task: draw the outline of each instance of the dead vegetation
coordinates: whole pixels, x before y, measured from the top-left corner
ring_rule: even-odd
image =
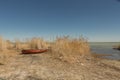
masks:
[[[1,36],[0,39],[0,49],[1,51],[12,50],[17,49],[15,50],[28,49],[35,49],[48,48],[48,44],[44,39],[40,38],[36,38],[26,39],[25,41],[21,41],[18,39],[14,39],[16,40],[12,42],[9,40],[4,40]]]
[[[57,37],[55,41],[51,42],[48,42],[43,39],[39,38],[25,39],[27,40],[21,41],[18,39],[12,42],[13,41],[6,40],[0,37],[0,80],[119,80],[120,76],[119,78],[120,72],[119,74],[120,66],[119,68],[120,63],[119,61],[103,60],[105,59],[95,60],[89,60],[88,56],[91,56],[90,51],[89,45],[87,41],[87,40],[82,37],[78,38],[72,38],[68,37],[64,36],[66,37]],[[41,48],[49,48],[49,50],[51,50],[44,54],[23,55],[19,55],[21,50],[24,49],[39,49]],[[87,60],[87,62],[81,61],[83,60]],[[93,55],[96,57],[99,55]],[[73,63],[74,64],[69,64],[69,63]],[[75,63],[78,62],[80,63]]]
[[[78,38],[71,38],[67,36],[63,37],[60,37],[56,38],[56,39],[52,46],[52,53],[55,58],[58,58],[64,61],[71,62],[69,63],[75,62],[84,57],[90,55],[90,51],[89,44],[88,45],[87,40],[82,37]]]
[[[4,40],[1,36],[0,41],[0,47],[1,53],[5,53],[3,54],[8,56],[11,55],[11,51],[16,51],[13,53],[17,54],[15,53],[19,53],[22,51],[20,50],[27,49],[39,49],[43,48],[47,49],[50,48],[48,49],[52,52],[50,52],[53,57],[61,60],[62,61],[66,61],[72,63],[78,61],[79,59],[83,59],[86,56],[90,55],[90,50],[89,45],[86,39],[82,37],[76,38],[72,38],[68,36],[65,36],[61,37],[56,37],[56,40],[52,42],[45,41],[44,39],[40,38],[36,38],[36,37],[29,39],[23,40],[25,41],[20,41],[19,39],[15,39],[15,41],[13,42],[9,40]]]

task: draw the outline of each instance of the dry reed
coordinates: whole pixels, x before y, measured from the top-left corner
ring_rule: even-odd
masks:
[[[6,43],[6,39],[5,41],[1,36],[0,38],[0,50],[3,51],[7,49]]]
[[[55,57],[68,62],[75,62],[81,58],[82,57],[88,55],[86,56],[90,55],[90,49],[86,39],[85,39],[82,37],[81,37],[77,39],[77,38],[63,37],[58,37],[60,38],[56,38],[56,40],[52,46],[53,57],[54,55]]]
[[[33,38],[28,42],[30,43],[28,43],[31,48],[34,49],[38,49],[47,48],[48,46],[47,47],[47,42],[43,40],[45,39],[40,38]]]
[[[72,38],[64,36],[65,37],[56,37],[56,40],[51,43],[48,42],[41,38],[36,38],[28,39],[24,42],[19,40],[20,39],[16,39],[15,42],[12,42],[8,40],[6,41],[7,40],[3,40],[2,36],[0,39],[0,50],[5,51],[7,50],[11,51],[15,50],[17,52],[21,51],[23,49],[38,49],[45,48],[45,49],[50,47],[51,48],[50,50],[52,51],[52,55],[53,57],[61,59],[61,60],[70,62],[72,61],[74,62],[78,60],[82,57],[90,55],[90,50],[89,45],[87,41],[87,40],[82,37],[78,38]],[[8,51],[6,52],[9,53]]]

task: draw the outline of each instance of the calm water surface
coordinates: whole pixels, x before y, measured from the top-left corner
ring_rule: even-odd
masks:
[[[112,49],[114,47],[112,46],[119,45],[120,43],[119,41],[119,43],[117,42],[91,42],[90,45],[92,52],[100,54],[109,54],[113,56],[108,56],[105,58],[113,59],[117,59],[118,60],[119,59],[120,61],[120,51]]]

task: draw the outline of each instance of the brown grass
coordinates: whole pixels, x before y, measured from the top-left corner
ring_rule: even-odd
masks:
[[[0,51],[12,50],[16,50],[19,51],[17,50],[28,49],[35,49],[48,48],[48,41],[47,43],[44,39],[40,38],[36,38],[28,39],[25,41],[20,41],[19,39],[15,39],[15,41],[13,42],[9,41],[11,40],[6,40],[1,37],[0,38]]]
[[[0,39],[0,49],[1,51],[6,50],[6,46],[7,48],[6,43],[6,42],[1,36]]]
[[[3,52],[9,50],[13,50],[14,49],[14,45],[13,42],[9,41],[11,40],[6,40],[1,37],[0,38],[0,51]],[[18,43],[15,42],[16,46]]]
[[[36,48],[35,45],[38,45],[37,40],[35,40],[29,39],[25,41],[21,41],[19,40],[15,42],[7,41],[4,38],[4,41],[6,41],[6,50],[2,47],[4,47],[3,42],[2,44],[3,38],[0,44],[0,49],[5,52],[1,52],[0,50],[0,80],[43,80],[102,80],[100,79],[109,80],[118,80],[120,79],[119,74],[120,76],[120,63],[119,61],[111,60],[107,60],[105,59],[97,61],[95,60],[90,60],[87,62],[86,63],[82,62],[79,64],[67,64],[64,62],[61,61],[66,61],[72,63],[84,58],[84,56],[89,55],[90,55],[90,52],[89,45],[87,42],[87,40],[81,37],[82,38],[78,38],[62,37],[58,37],[60,38],[56,38],[56,40],[50,43],[43,40],[45,43],[42,44],[43,46],[48,45],[46,46],[50,45],[52,53],[47,52],[47,54],[27,55],[16,55],[19,53],[18,50],[21,51],[18,49]],[[60,60],[56,60],[55,58],[59,59]],[[97,55],[95,54],[95,56],[99,56]],[[40,46],[42,45],[40,44],[39,44]],[[52,55],[52,56],[50,55],[51,53]],[[20,48],[19,46],[20,44]]]
[[[82,57],[87,56],[85,55],[90,55],[90,49],[86,39],[85,39],[82,37],[81,37],[77,39],[77,38],[64,37],[60,37],[55,39],[57,40],[53,43],[52,48],[53,56],[55,56],[55,57],[68,62],[75,62],[81,58]]]
[[[45,40],[44,42],[44,39],[40,38],[33,38],[31,39],[29,44],[32,49],[36,49],[47,48],[47,44]]]
[[[21,41],[18,39],[15,40],[15,42],[12,42],[8,40],[3,40],[3,38],[0,38],[0,48],[5,54],[6,52],[5,56],[7,53],[7,56],[11,54],[10,51],[14,51],[13,50],[17,52],[15,53],[21,53],[19,52],[23,49],[37,49],[46,48],[48,49],[49,47],[52,52],[50,52],[54,58],[57,58],[63,61],[71,62],[75,62],[84,57],[85,56],[86,56],[90,55],[90,51],[89,44],[88,45],[87,40],[82,37],[78,38],[72,38],[64,36],[65,37],[57,37],[56,40],[51,43],[44,40],[45,39],[40,38],[36,38],[28,39],[25,41]]]

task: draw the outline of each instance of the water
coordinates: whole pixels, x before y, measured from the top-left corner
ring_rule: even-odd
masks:
[[[113,59],[120,60],[120,51],[116,50],[113,49],[113,46],[118,45],[120,44],[120,43],[116,42],[91,42],[90,45],[92,52],[100,54],[108,54],[109,55],[109,54],[113,56],[107,56],[106,58]]]

